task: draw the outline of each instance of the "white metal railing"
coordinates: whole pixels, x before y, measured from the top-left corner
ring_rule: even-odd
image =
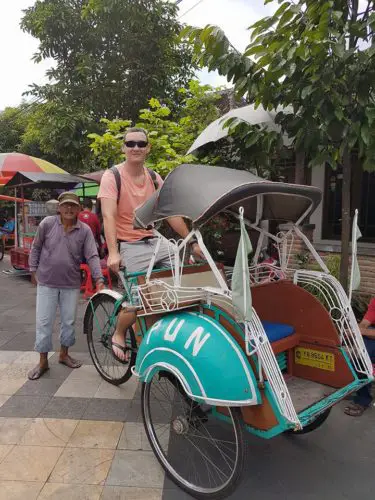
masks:
[[[251,321],[245,323],[245,330],[246,352],[249,356],[257,354],[259,366],[259,378],[261,382],[263,378],[263,371],[272,390],[280,412],[286,419],[300,428],[301,425],[286,384],[271,345],[261,322],[254,308]]]
[[[294,283],[304,288],[317,297],[327,310],[339,334],[341,343],[348,354],[355,370],[358,372],[372,377],[372,364],[368,355],[360,330],[346,294],[338,280],[331,275],[321,272],[305,270],[300,270],[295,272],[294,279]]]

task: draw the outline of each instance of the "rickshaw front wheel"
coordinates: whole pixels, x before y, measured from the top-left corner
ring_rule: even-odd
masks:
[[[314,420],[305,426],[301,429],[296,431],[292,430],[287,431],[288,434],[299,435],[301,435],[309,433],[315,430],[321,426],[326,420],[328,417],[330,413],[332,408],[329,408],[317,416]]]
[[[116,308],[116,300],[111,296],[98,293],[91,301],[91,307],[86,314],[84,320],[84,331],[87,336],[88,346],[91,358],[96,369],[103,379],[114,385],[119,385],[125,383],[132,375],[131,368],[135,365],[137,344],[135,334],[131,327],[126,331],[124,337],[125,345],[129,350],[129,358],[127,362],[123,362],[115,356],[112,350],[112,337],[115,331],[118,311]]]
[[[159,371],[147,383],[143,383],[141,397],[143,421],[150,444],[160,463],[172,481],[196,499],[222,499],[230,495],[236,488],[241,478],[245,457],[245,446],[241,411],[237,408],[225,408],[226,415],[217,413],[216,407],[205,404],[201,405],[189,398],[178,379],[172,373]]]

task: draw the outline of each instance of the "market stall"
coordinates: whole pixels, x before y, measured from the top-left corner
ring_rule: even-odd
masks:
[[[21,203],[15,203],[15,220],[16,224],[15,235],[15,242],[14,247],[11,251],[11,264],[16,269],[28,271],[28,260],[31,247],[38,226],[43,218],[49,215],[47,202],[33,201],[21,201]],[[26,187],[30,187],[66,191],[74,188],[79,184],[93,181],[80,176],[74,176],[69,174],[33,172],[17,172],[6,185],[6,187],[15,189],[15,198],[19,192],[22,200],[24,196],[24,191]]]

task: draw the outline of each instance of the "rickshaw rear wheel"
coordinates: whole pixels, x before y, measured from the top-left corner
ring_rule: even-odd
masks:
[[[321,426],[326,420],[328,417],[330,413],[332,408],[329,408],[317,416],[314,420],[300,430],[295,430],[297,431],[291,430],[287,431],[288,434],[297,435],[301,435],[309,433],[315,430]]]
[[[141,404],[144,426],[151,446],[158,460],[172,481],[194,498],[202,500],[207,499],[217,500],[228,497],[236,488],[241,478],[245,459],[246,446],[244,441],[242,415],[239,408],[228,407],[226,416],[217,413],[216,408],[207,404],[201,405],[189,398],[178,379],[170,372],[161,371],[154,374],[148,382],[142,384]]]
[[[103,379],[114,385],[119,385],[125,383],[132,375],[131,370],[135,363],[136,359],[137,342],[134,331],[131,327],[126,331],[125,338],[125,344],[129,349],[129,360],[125,363],[118,359],[112,352],[112,344],[111,340],[115,330],[117,320],[116,301],[113,297],[103,294],[99,294],[92,298],[92,306],[87,312],[84,319],[84,332],[87,336],[87,342],[91,358],[96,369]]]

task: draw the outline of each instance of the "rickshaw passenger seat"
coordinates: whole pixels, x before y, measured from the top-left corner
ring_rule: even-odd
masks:
[[[265,331],[270,342],[271,343],[275,342],[290,336],[294,334],[295,330],[293,326],[287,324],[281,323],[277,323],[266,321],[262,321],[262,324]]]

